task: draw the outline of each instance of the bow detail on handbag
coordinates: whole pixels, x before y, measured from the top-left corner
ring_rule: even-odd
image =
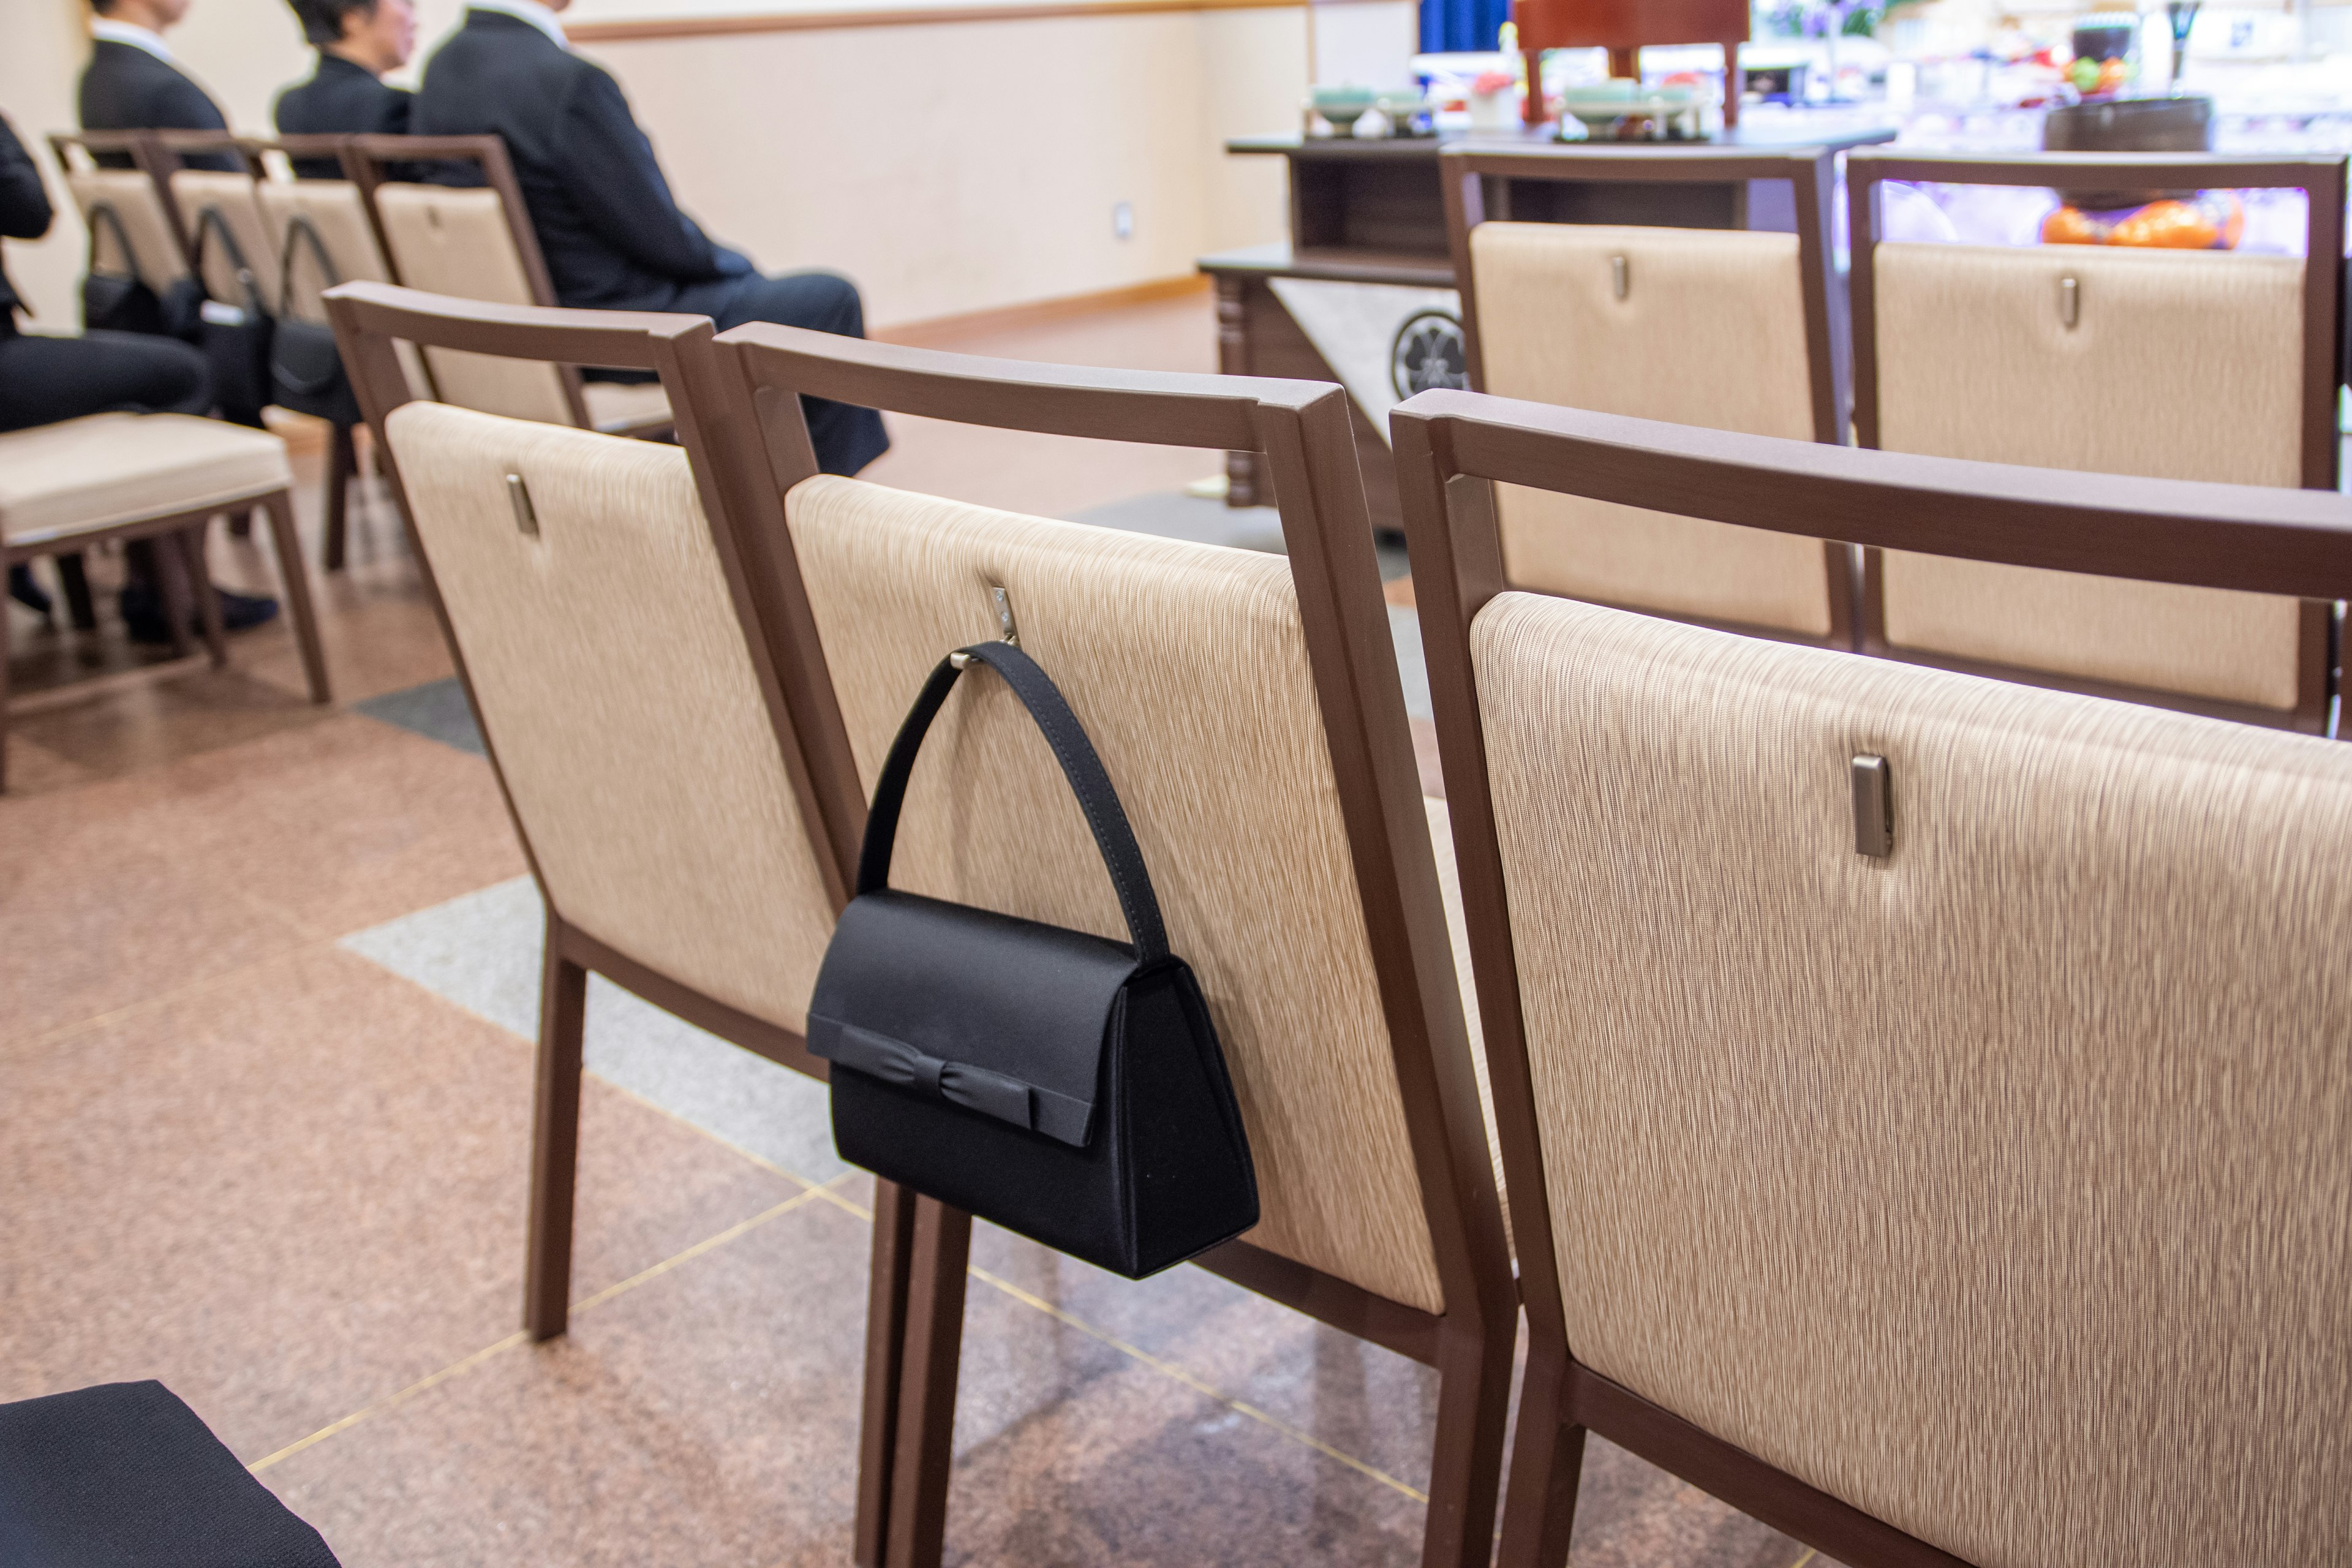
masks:
[[[896,1037],[812,1014],[807,1037],[814,1053],[897,1087],[913,1089],[1010,1124],[1078,1146],[1087,1142],[1092,1103],[976,1063],[941,1058]]]
[[[1027,1130],[1033,1128],[1032,1087],[1012,1077],[971,1064],[942,1060],[902,1041],[852,1026],[844,1026],[832,1047],[831,1058],[899,1087],[910,1087]]]

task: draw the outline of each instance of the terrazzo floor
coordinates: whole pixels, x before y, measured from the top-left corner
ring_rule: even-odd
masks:
[[[833,1155],[821,1089],[598,982],[591,992],[572,1331],[541,1346],[518,1333],[541,910],[391,513],[368,486],[347,573],[317,574],[339,704],[310,707],[282,626],[236,638],[229,669],[167,666],[109,636],[75,639],[7,611],[12,674],[35,702],[12,726],[12,783],[0,814],[0,1401],[127,1378],[161,1377],[352,1566],[845,1563],[848,1553],[868,1236],[866,1183]],[[1417,1558],[1436,1389],[1429,1372],[1188,1268],[1133,1285],[982,1226],[975,1242],[947,1549],[955,1564],[1412,1564]],[[1179,503],[1202,456],[1134,447],[1045,465],[1024,446],[982,450],[905,421],[886,483],[949,474],[995,503],[1147,529],[1265,529],[1269,519]],[[1798,1568],[1800,1546],[1603,1443],[1589,1447],[1574,1555],[1578,1564]],[[1198,296],[951,346],[1031,357],[1208,369],[1215,341],[1210,303]],[[215,540],[216,575],[259,587],[274,575],[263,544]],[[67,689],[93,672],[114,682],[97,697]],[[301,458],[307,531],[316,458]],[[1418,645],[1400,637],[1409,686]]]

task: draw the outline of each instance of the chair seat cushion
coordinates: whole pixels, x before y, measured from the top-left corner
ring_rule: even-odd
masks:
[[[593,428],[605,434],[628,434],[640,429],[669,424],[672,416],[667,395],[659,383],[632,384],[606,382],[585,382],[583,388],[583,397]]]
[[[181,415],[114,413],[0,434],[0,538],[12,547],[66,538],[117,525],[223,505],[291,485],[283,442],[273,435],[216,420]]]
[[[0,1561],[17,1568],[334,1568],[337,1561],[320,1535],[257,1480],[193,1412],[157,1381],[100,1385],[0,1405]]]

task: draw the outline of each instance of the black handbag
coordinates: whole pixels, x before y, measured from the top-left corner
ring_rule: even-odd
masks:
[[[169,333],[163,301],[143,279],[138,259],[118,213],[111,205],[100,203],[89,209],[88,221],[93,236],[92,266],[81,283],[85,329],[162,335]],[[104,273],[97,269],[95,237],[100,228],[110,229],[127,274]]]
[[[261,410],[271,402],[271,342],[276,323],[262,305],[254,274],[217,207],[206,207],[198,216],[189,279],[200,298],[191,340],[205,354],[210,367],[215,405],[225,418],[257,428],[263,427]],[[220,302],[205,296],[205,247],[216,238],[230,259],[241,300]]]
[[[1215,1028],[1190,967],[1170,952],[1146,866],[1112,784],[1076,717],[1039,666],[1014,646],[999,641],[961,649],[934,669],[898,732],[878,780],[861,851],[856,894],[844,910],[815,983],[807,1026],[810,1049],[828,1061],[835,1144],[847,1162],[1106,1269],[1139,1279],[1248,1230],[1260,1215],[1254,1166]],[[887,888],[902,799],[923,737],[963,667],[977,660],[1002,675],[1044,732],[1083,809],[1118,892],[1132,944]]]
[[[289,219],[285,237],[278,298],[282,308],[271,342],[270,375],[274,404],[347,427],[362,424],[363,417],[341,361],[333,331],[329,325],[296,318],[290,312],[297,237],[305,243],[319,270],[323,289],[341,282],[321,237],[307,216],[297,212]]]

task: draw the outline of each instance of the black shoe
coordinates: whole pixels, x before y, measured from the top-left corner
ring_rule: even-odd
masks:
[[[7,591],[8,596],[46,619],[51,618],[54,602],[35,580],[28,563],[18,563],[8,569]]]
[[[131,642],[149,645],[168,644],[173,638],[158,596],[147,584],[134,583],[121,590],[120,609]],[[215,587],[226,631],[240,631],[265,624],[276,616],[279,607],[274,597],[247,595]],[[192,613],[191,632],[202,635],[201,618]]]
[[[265,595],[248,595],[224,589],[215,588],[220,605],[225,631],[237,632],[263,625],[275,618],[280,609],[276,598]]]

